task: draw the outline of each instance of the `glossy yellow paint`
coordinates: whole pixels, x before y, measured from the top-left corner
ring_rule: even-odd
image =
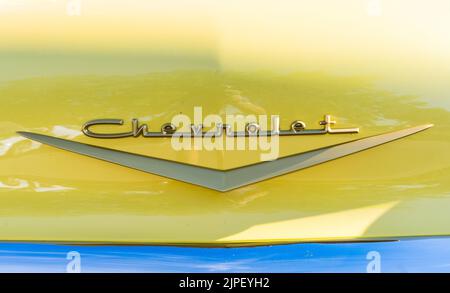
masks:
[[[65,4],[48,1],[25,1],[0,12],[0,102],[0,241],[26,241],[214,245],[247,245],[292,242],[396,239],[402,237],[450,235],[450,112],[450,44],[442,36],[450,26],[450,10],[446,2],[383,1],[381,13],[367,6],[367,1],[354,1],[338,6],[336,1],[286,2],[283,6],[276,1],[219,2],[192,1],[127,1],[126,8],[121,1],[83,1],[80,16],[67,16]],[[325,113],[334,114],[339,127],[361,127],[359,134],[280,137],[280,155],[284,156],[350,140],[427,123],[435,124],[433,129],[341,159],[223,193],[145,173],[38,144],[20,137],[15,131],[31,131],[97,145],[218,169],[227,169],[259,162],[259,151],[174,151],[169,138],[134,138],[103,140],[86,137],[79,132],[84,121],[101,118],[140,119],[156,131],[178,113],[193,115],[194,106],[202,106],[204,114],[280,114],[282,128],[287,129],[293,120],[304,120],[309,128],[316,128]]]

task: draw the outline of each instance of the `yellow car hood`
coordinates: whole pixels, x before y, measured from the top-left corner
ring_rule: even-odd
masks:
[[[317,1],[313,3],[243,2],[226,1],[217,5],[204,1],[129,1],[125,3],[96,0],[66,6],[48,1],[25,1],[1,11],[0,49],[0,240],[87,243],[126,243],[192,245],[251,245],[291,242],[372,240],[396,239],[404,237],[450,235],[450,154],[450,89],[447,84],[450,77],[450,44],[443,39],[443,28],[450,26],[450,6],[441,2],[417,4],[396,0],[379,6],[353,1],[343,7],[332,1]],[[283,157],[370,136],[433,122],[434,128],[363,152],[225,192],[220,192],[146,173],[47,146],[20,136],[17,131],[27,131],[118,150],[220,170],[238,168],[259,162],[261,151],[218,150],[210,151],[174,151],[169,138],[146,138],[98,139],[85,136],[81,131],[82,125],[89,120],[105,118],[124,119],[127,128],[135,117],[157,132],[179,112],[191,116],[198,105],[205,114],[280,115],[281,129],[288,129],[293,120],[303,120],[312,129],[319,128],[325,114],[332,114],[337,127],[360,127],[359,133],[280,137],[279,157]],[[402,3],[411,5],[407,14]]]

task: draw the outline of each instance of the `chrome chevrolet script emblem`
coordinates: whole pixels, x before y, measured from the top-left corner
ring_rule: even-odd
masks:
[[[130,168],[189,183],[224,192],[250,184],[313,166],[375,147],[426,130],[434,125],[427,124],[396,131],[363,138],[340,144],[332,145],[309,151],[295,154],[272,161],[263,162],[227,170],[218,170],[147,156],[140,155],[73,141],[30,132],[17,132],[22,136],[47,145],[97,159],[121,165]]]
[[[107,138],[144,137],[170,137],[174,136],[185,137],[219,137],[223,135],[231,137],[266,136],[273,136],[308,135],[327,134],[358,133],[360,128],[331,128],[337,122],[331,119],[331,115],[325,115],[323,120],[318,123],[324,127],[321,129],[306,129],[306,125],[303,121],[297,120],[292,123],[289,130],[280,130],[279,116],[272,116],[272,130],[269,131],[260,129],[260,125],[254,122],[246,124],[245,131],[232,131],[231,125],[218,123],[213,130],[207,131],[203,131],[203,125],[190,125],[190,132],[186,132],[178,131],[177,127],[171,123],[162,124],[160,132],[150,132],[147,124],[141,124],[138,119],[132,119],[131,124],[131,130],[126,132],[110,133],[98,133],[89,128],[99,125],[117,125],[119,126],[124,124],[124,120],[120,119],[98,119],[89,121],[83,125],[82,130],[85,135],[95,138]]]

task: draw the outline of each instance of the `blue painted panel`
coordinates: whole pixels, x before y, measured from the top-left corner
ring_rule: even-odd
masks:
[[[0,243],[0,272],[7,272],[170,272],[363,272],[380,270],[384,272],[450,272],[450,238],[429,238],[427,239],[406,240],[393,242],[323,244],[298,244],[240,248],[200,248],[153,246],[93,246],[19,243]]]

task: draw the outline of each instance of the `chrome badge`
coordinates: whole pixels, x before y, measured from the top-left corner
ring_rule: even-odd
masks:
[[[149,126],[146,124],[141,124],[138,119],[131,119],[131,131],[112,133],[100,133],[92,131],[90,128],[97,125],[117,125],[119,126],[124,124],[124,120],[120,119],[98,119],[89,121],[84,124],[81,131],[87,136],[95,138],[107,138],[144,137],[170,137],[174,136],[185,137],[219,137],[223,135],[230,137],[268,136],[281,136],[304,135],[332,134],[355,133],[359,133],[359,128],[331,128],[337,122],[332,119],[331,115],[325,115],[323,120],[318,123],[324,127],[321,129],[306,129],[306,123],[299,120],[293,121],[289,130],[280,130],[279,116],[272,116],[272,130],[261,130],[259,124],[255,122],[247,123],[244,131],[233,131],[230,124],[217,123],[214,130],[207,131],[203,131],[203,124],[190,125],[190,132],[181,132],[173,123],[166,123],[162,125],[159,132],[155,132],[149,131]]]
[[[223,192],[303,169],[369,149],[426,130],[434,125],[427,124],[396,131],[363,138],[336,145],[332,145],[280,158],[276,160],[263,162],[227,170],[217,170],[154,157],[140,155],[73,141],[30,132],[17,132],[24,137],[57,148],[101,160],[121,165],[130,168],[157,175]]]

